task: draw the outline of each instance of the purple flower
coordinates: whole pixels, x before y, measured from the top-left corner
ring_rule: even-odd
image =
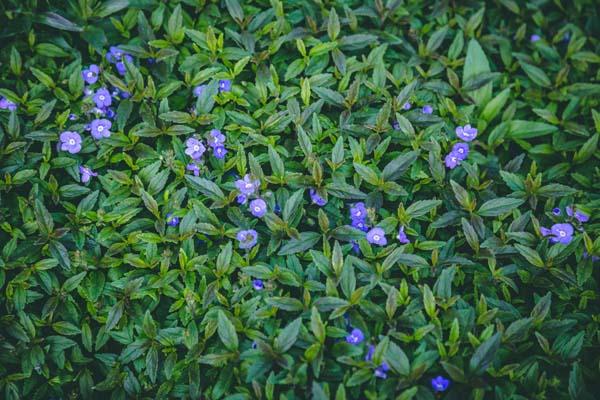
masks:
[[[367,232],[369,229],[364,219],[352,219],[352,223],[351,224],[352,226],[365,232]]]
[[[91,122],[90,126],[91,132],[92,137],[97,140],[110,137],[111,134],[110,129],[112,125],[111,121],[104,119],[96,119]]]
[[[374,244],[381,246],[385,246],[387,244],[387,240],[385,236],[385,233],[383,229],[378,227],[374,227],[376,228],[372,228],[369,232],[367,232],[366,238],[369,243]]]
[[[405,110],[410,110],[412,106],[410,102],[405,102],[402,107]]]
[[[103,108],[108,107],[112,104],[112,100],[111,95],[107,89],[105,88],[101,88],[96,91],[96,92],[93,97],[93,99],[95,103],[98,108]]]
[[[174,227],[178,225],[180,221],[179,217],[171,215],[173,214],[171,213],[167,213],[166,217],[166,221],[168,225]]]
[[[387,377],[387,373],[390,369],[389,365],[385,362],[384,362],[375,370],[374,374],[377,378],[386,379]]]
[[[189,155],[192,159],[197,160],[201,158],[206,149],[200,140],[192,137],[186,140],[186,147],[185,154]]]
[[[223,159],[228,152],[227,149],[223,146],[213,147],[213,155],[218,159]]]
[[[465,141],[469,142],[475,139],[478,133],[478,129],[471,127],[470,123],[463,126],[457,126],[455,130],[456,135],[461,139]]]
[[[247,230],[242,230],[237,233],[236,238],[239,242],[239,249],[249,249],[256,245],[258,236],[257,232],[252,229]]]
[[[232,85],[232,84],[231,80],[219,80],[219,91],[222,92],[227,92],[231,91]]]
[[[351,344],[354,345],[361,343],[364,339],[364,335],[362,331],[358,328],[354,328],[346,337],[346,341]]]
[[[115,65],[119,74],[123,76],[126,74],[126,66],[124,61],[119,61],[115,63]],[[129,63],[133,63],[133,59],[130,55],[126,54],[125,56],[124,54],[123,60],[125,60]]]
[[[264,289],[264,284],[262,280],[260,279],[254,279],[252,282],[253,286],[255,290],[259,290],[259,291]]]
[[[561,211],[560,208],[557,207],[553,209],[552,212],[555,216],[559,216],[561,215]]]
[[[371,344],[371,345],[368,346],[368,350],[366,355],[365,357],[365,361],[369,362],[372,361],[375,350],[375,346]]]
[[[264,216],[267,210],[267,205],[265,201],[259,198],[259,199],[252,200],[249,205],[249,207],[251,214],[255,216],[255,217],[260,217]]]
[[[566,209],[567,215],[570,217],[575,217],[580,223],[584,223],[590,220],[590,216],[577,210],[576,209],[574,210],[572,206],[567,206]]]
[[[352,249],[352,250],[355,254],[360,255],[360,247],[357,241],[353,240],[351,241]]]
[[[460,164],[461,160],[460,161],[459,155],[453,152],[451,152],[445,157],[444,162],[447,168],[453,169]]]
[[[249,174],[246,174],[243,179],[240,179],[235,182],[236,187],[241,194],[248,196],[254,194],[257,189],[260,185],[260,181],[252,178]]]
[[[238,203],[239,204],[244,204],[246,203],[248,199],[246,195],[241,194],[237,196],[236,200]]]
[[[446,391],[450,383],[450,379],[446,379],[442,376],[438,376],[435,378],[431,379],[431,385],[434,391],[437,392],[441,392]]]
[[[312,202],[317,205],[322,207],[326,205],[327,201],[318,193],[316,189],[312,188],[310,188],[309,192]]]
[[[398,233],[397,238],[401,244],[406,244],[410,243],[410,241],[404,231],[404,226],[401,226]]]
[[[574,229],[572,225],[568,223],[563,223],[561,224],[554,224],[550,229],[542,227],[540,227],[540,233],[545,237],[550,236],[550,243],[555,243],[568,244],[572,241]]]
[[[600,260],[600,257],[592,255],[592,263],[594,263]],[[584,250],[583,253],[583,257],[584,259],[588,259],[589,258],[589,254],[588,252]]]
[[[17,105],[13,102],[10,100],[4,97],[0,97],[0,109],[7,109],[10,111],[14,111],[17,109]]]
[[[197,85],[193,90],[193,95],[196,97],[201,97],[206,89],[207,87],[207,85]]]
[[[107,118],[111,118],[112,119],[116,115],[115,111],[111,108],[108,108],[106,111],[106,116]]]
[[[367,214],[367,210],[363,202],[357,202],[350,210],[351,217],[354,221],[354,219],[362,219],[366,218]]]
[[[398,121],[393,121],[392,124],[392,128],[397,131],[400,130],[400,125]]]
[[[122,59],[122,58],[125,53],[119,48],[115,46],[110,46],[109,51],[106,55],[106,59],[111,63],[113,63],[117,61]]]
[[[189,163],[186,167],[187,170],[193,172],[193,173],[195,176],[199,176],[200,169],[198,165],[195,163]]]
[[[256,342],[254,341],[253,340],[251,347],[253,349],[257,349],[257,347],[258,347]]]
[[[100,70],[101,69],[97,66],[99,65],[92,64],[88,68],[83,70],[82,72],[82,76],[84,80],[87,84],[93,84],[97,82]]]
[[[78,119],[78,116],[75,114],[71,113],[68,118],[69,120],[74,121]]]
[[[461,161],[467,158],[467,157],[469,153],[469,145],[466,143],[456,143],[453,147],[451,153],[452,153],[456,154]]]
[[[210,146],[214,148],[219,147],[220,147],[224,144],[226,137],[222,134],[220,130],[216,129],[212,129],[210,132],[208,141],[207,141]]]
[[[537,34],[532,34],[530,38],[530,42],[534,43],[540,40],[542,38]]]
[[[80,135],[76,132],[69,131],[65,131],[61,133],[59,138],[61,143],[59,148],[63,151],[66,151],[72,154],[76,154],[81,150],[81,146],[82,140]]]
[[[79,166],[79,171],[81,175],[81,182],[83,183],[88,183],[92,176],[93,177],[97,176],[98,174],[89,168],[83,166]]]
[[[91,88],[87,87],[85,87],[83,91],[83,93],[87,96],[89,96],[93,94],[93,90]]]
[[[425,114],[432,114],[433,112],[433,107],[430,105],[425,105],[422,109],[422,113]]]

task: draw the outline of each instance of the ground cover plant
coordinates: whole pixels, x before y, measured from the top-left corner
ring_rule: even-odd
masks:
[[[2,399],[389,399],[594,399],[600,389],[599,224],[600,32],[597,1],[498,1],[112,0],[5,0],[0,3],[0,394]]]

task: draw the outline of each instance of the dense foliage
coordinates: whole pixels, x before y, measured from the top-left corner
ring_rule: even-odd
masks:
[[[600,53],[598,3],[593,0],[518,1],[248,0],[3,0],[0,5],[0,397],[4,399],[182,398],[191,399],[593,399],[600,390],[599,218]]]

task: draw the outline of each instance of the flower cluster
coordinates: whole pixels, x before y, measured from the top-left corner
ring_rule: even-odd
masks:
[[[557,223],[548,228],[544,227],[540,227],[540,234],[544,237],[548,237],[551,243],[555,243],[568,244],[573,240],[574,228],[572,224],[568,222]],[[571,206],[567,206],[565,209],[567,215],[574,224],[582,224],[588,222],[590,218],[588,214]],[[552,210],[552,214],[558,217],[562,215],[561,209],[557,207]]]
[[[454,144],[449,154],[447,154],[444,161],[447,168],[453,169],[466,159],[469,153],[469,148],[468,144],[463,142],[469,142],[473,140],[477,137],[478,131],[476,128],[471,127],[470,123],[463,126],[458,126],[455,131],[458,138],[465,141]]]

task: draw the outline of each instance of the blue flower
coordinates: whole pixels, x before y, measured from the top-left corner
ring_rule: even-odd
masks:
[[[369,243],[374,244],[381,246],[385,246],[387,244],[387,240],[385,236],[385,232],[382,228],[376,227],[372,229],[367,233],[366,238]]]
[[[237,233],[236,238],[238,240],[240,249],[249,249],[253,247],[257,243],[258,233],[252,229],[247,230],[242,230]]]
[[[254,289],[259,291],[264,289],[264,284],[262,280],[260,279],[255,279],[252,281],[253,287]]]
[[[326,205],[327,201],[313,188],[310,188],[309,192],[312,202],[317,205],[322,207],[322,206]]]
[[[371,345],[368,346],[368,350],[366,355],[365,356],[365,361],[370,362],[372,361],[374,354],[375,350],[375,346],[371,344]]]
[[[432,114],[433,112],[433,107],[430,105],[425,105],[422,109],[422,113],[425,114]]]
[[[385,362],[384,362],[375,370],[374,374],[377,378],[386,379],[387,377],[387,373],[390,369],[389,365]]]
[[[259,198],[259,199],[252,200],[249,205],[249,207],[251,214],[255,216],[255,217],[260,217],[264,216],[267,210],[267,205],[265,201]]]
[[[231,91],[232,85],[232,84],[231,80],[219,80],[219,91],[222,92],[227,92]]]
[[[346,341],[352,345],[356,345],[360,343],[364,340],[364,336],[363,332],[359,329],[358,328],[354,328],[351,332],[351,333],[346,336]]]
[[[450,379],[446,379],[442,376],[438,376],[432,379],[431,380],[431,385],[434,391],[437,392],[441,392],[446,391],[450,383]]]
[[[168,225],[174,227],[178,225],[180,221],[179,217],[171,215],[173,214],[171,213],[167,213],[166,217],[166,221]]]
[[[404,226],[401,226],[398,233],[397,238],[401,244],[406,244],[410,243],[410,241],[404,231]]]

